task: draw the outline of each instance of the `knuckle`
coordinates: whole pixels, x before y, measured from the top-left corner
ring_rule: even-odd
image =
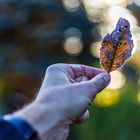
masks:
[[[46,69],[46,72],[49,72],[53,70],[55,66],[55,64],[51,65]]]
[[[49,66],[46,70],[46,72],[50,72],[56,70],[56,69],[60,69],[61,67],[65,65],[65,63],[55,63],[57,64],[53,64]]]
[[[58,68],[59,68],[60,64],[59,63],[57,64],[53,64],[49,66],[46,70],[46,74],[48,72],[51,72]]]

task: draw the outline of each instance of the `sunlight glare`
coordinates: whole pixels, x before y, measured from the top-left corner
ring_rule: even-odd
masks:
[[[123,73],[117,70],[114,71],[110,73],[111,75],[111,81],[107,88],[110,89],[119,89],[123,87],[126,81],[126,79]]]

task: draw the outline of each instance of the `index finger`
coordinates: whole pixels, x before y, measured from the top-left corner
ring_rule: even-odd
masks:
[[[93,67],[80,64],[69,64],[65,66],[68,67],[69,67],[69,71],[68,71],[71,76],[73,76],[73,78],[76,78],[80,76],[85,76],[89,79],[90,79],[97,75],[101,73],[105,73],[107,71],[97,68]]]

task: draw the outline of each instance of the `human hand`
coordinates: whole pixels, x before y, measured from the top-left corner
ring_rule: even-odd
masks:
[[[38,95],[35,101],[30,105],[26,108],[14,114],[26,120],[38,131],[41,138],[45,140],[45,139],[50,140],[63,140],[67,138],[69,132],[69,128],[70,124],[85,121],[89,115],[87,111],[92,101],[96,94],[108,85],[110,81],[110,75],[103,70],[78,64],[54,64],[47,68],[45,77]]]

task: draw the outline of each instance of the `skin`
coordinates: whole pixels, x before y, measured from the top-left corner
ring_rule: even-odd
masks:
[[[70,125],[74,123],[79,123],[83,122],[88,119],[89,115],[88,108],[90,107],[91,103],[98,92],[99,92],[103,89],[109,84],[110,80],[110,75],[103,70],[83,65],[77,64],[54,64],[49,67],[46,71],[45,77],[39,92],[35,100],[24,108],[14,113],[13,112],[13,116],[19,117],[25,120],[38,132],[39,136],[42,140],[65,140],[69,133]]]

